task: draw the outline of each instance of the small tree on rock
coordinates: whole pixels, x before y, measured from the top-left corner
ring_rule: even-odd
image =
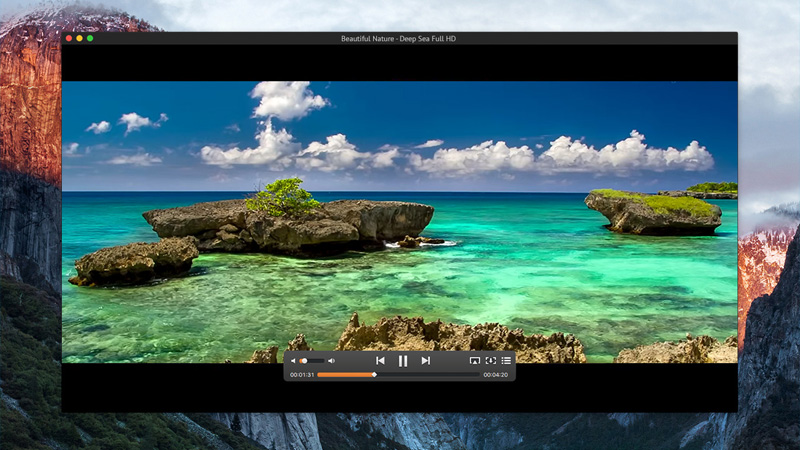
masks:
[[[298,186],[304,181],[296,177],[287,179],[280,179],[265,186],[264,190],[258,192],[252,197],[246,200],[247,208],[251,210],[264,211],[271,215],[276,217],[285,216],[296,216],[308,212],[313,209],[319,207],[320,203],[312,198],[311,194]]]

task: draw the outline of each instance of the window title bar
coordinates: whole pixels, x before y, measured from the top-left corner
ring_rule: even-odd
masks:
[[[214,45],[448,45],[738,45],[738,33],[734,32],[437,32],[410,31],[406,32],[169,32],[135,33],[102,32],[86,33],[64,32],[61,39],[63,45]],[[86,39],[90,33],[93,39]]]

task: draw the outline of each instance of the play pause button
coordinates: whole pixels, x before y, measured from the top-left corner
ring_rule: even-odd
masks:
[[[408,359],[407,355],[399,355],[398,358],[399,359],[398,366],[399,367],[401,368],[408,367]]]

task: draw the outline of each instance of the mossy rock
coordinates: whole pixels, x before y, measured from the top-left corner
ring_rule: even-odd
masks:
[[[713,235],[715,230],[721,223],[721,209],[717,206],[696,198],[686,197],[675,197],[609,189],[597,189],[590,192],[585,201],[588,207],[600,212],[609,219],[610,224],[606,226],[609,230],[624,233],[651,235]]]

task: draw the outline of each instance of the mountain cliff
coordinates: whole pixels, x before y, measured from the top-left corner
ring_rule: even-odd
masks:
[[[35,178],[56,186],[61,187],[61,69],[60,32],[65,31],[96,32],[101,31],[159,31],[156,27],[122,13],[96,8],[71,6],[59,8],[45,8],[15,17],[0,25],[0,132],[0,165],[4,170],[31,175]]]
[[[765,294],[770,294],[777,283],[784,266],[786,250],[794,235],[794,229],[789,227],[779,227],[775,228],[763,228],[740,238],[738,244],[738,267],[739,271],[738,284],[738,345],[741,352],[745,337],[748,311],[753,300]]]

